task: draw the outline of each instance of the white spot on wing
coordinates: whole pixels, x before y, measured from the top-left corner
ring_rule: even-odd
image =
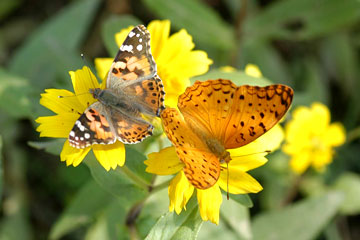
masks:
[[[74,137],[75,136],[75,132],[73,131],[71,131],[69,135],[72,137]]]
[[[132,31],[131,31],[128,36],[131,38],[136,34]]]
[[[84,136],[87,140],[88,139],[90,138],[90,134],[89,133],[85,133]]]
[[[120,48],[121,52],[122,51],[132,52],[133,48],[133,46],[131,45],[122,45]]]
[[[140,43],[137,47],[137,50],[140,51],[141,51],[143,47]]]

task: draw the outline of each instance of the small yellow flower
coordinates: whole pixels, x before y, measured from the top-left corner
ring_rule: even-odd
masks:
[[[228,165],[222,163],[220,167],[224,169],[229,168],[225,171],[221,171],[220,177],[217,183],[211,187],[205,190],[197,189],[197,197],[200,209],[200,214],[204,222],[208,220],[216,224],[219,223],[220,206],[222,202],[222,198],[221,189],[232,194],[237,194],[256,193],[262,190],[261,185],[251,176],[246,172],[261,166],[267,162],[265,150],[274,150],[278,148],[284,137],[284,133],[280,125],[277,125],[262,136],[253,142],[240,148],[226,150],[229,151],[232,159]],[[179,215],[183,209],[186,209],[186,204],[194,192],[194,188],[187,179],[183,171],[184,164],[180,160],[177,155],[174,147],[168,147],[156,153],[149,154],[145,163],[147,167],[146,171],[152,173],[160,175],[168,175],[177,174],[170,183],[168,190],[170,200],[169,211],[175,211]],[[265,153],[258,153],[263,151]]]
[[[262,77],[262,74],[258,66],[253,64],[247,64],[245,67],[245,73],[250,76],[259,78]]]
[[[345,129],[341,123],[334,123],[330,124],[330,114],[329,110],[325,105],[316,102],[312,104],[311,108],[300,106],[293,111],[293,119],[286,124],[286,141],[283,147],[283,151],[291,156],[290,166],[295,173],[302,174],[310,166],[314,167],[317,171],[323,171],[327,165],[331,163],[334,154],[333,147],[342,145],[345,141]]]
[[[155,20],[149,23],[147,28],[151,36],[151,51],[157,65],[158,74],[163,82],[166,94],[165,99],[166,105],[173,107],[176,107],[178,96],[184,91],[186,87],[190,85],[190,78],[207,72],[211,63],[212,65],[212,60],[208,58],[206,52],[198,50],[192,50],[195,46],[190,35],[189,35],[185,29],[182,29],[178,32],[170,36],[170,20]],[[102,79],[105,78],[113,60],[109,58],[95,58],[95,64],[97,71]],[[121,31],[114,36],[119,47],[125,39],[128,33],[133,28],[131,25],[130,27]]]
[[[67,90],[61,89],[46,89],[45,93],[41,94],[40,104],[46,107],[55,113],[56,115],[36,118],[36,122],[40,124],[37,130],[40,134],[40,137],[68,138],[70,132],[73,127],[75,122],[85,110],[88,106],[96,101],[89,92],[89,89],[100,88],[100,86],[95,77],[91,72],[89,68],[85,67],[83,69],[69,72],[71,77],[75,94]],[[68,140],[66,140],[60,155],[61,161],[65,161],[67,165],[78,166],[82,161],[88,152],[92,149],[97,159],[106,170],[114,169],[118,166],[122,166],[125,161],[125,145],[118,141],[110,145],[95,145],[82,149],[73,148],[69,144]]]

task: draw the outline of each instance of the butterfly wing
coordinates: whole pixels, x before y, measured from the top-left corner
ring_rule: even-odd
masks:
[[[155,76],[156,72],[156,64],[152,56],[150,46],[150,35],[146,28],[142,24],[132,29],[123,43],[120,48],[116,56],[108,74],[107,83],[107,88],[116,88],[121,85],[128,81],[140,81],[144,79],[149,79]]]
[[[165,97],[164,87],[160,78],[156,74],[153,78],[147,79],[140,82],[135,82],[135,83],[124,88],[125,94],[135,96],[133,100],[138,107],[140,108],[140,112],[155,116],[160,116],[160,112],[164,109],[164,95]]]
[[[70,146],[77,148],[84,148],[89,146],[93,144],[110,144],[115,142],[116,137],[110,125],[112,123],[108,121],[108,116],[102,104],[97,101],[88,107],[83,114],[79,118],[70,132],[69,136],[69,140]]]
[[[166,108],[161,114],[161,116],[165,132],[170,140],[176,148],[176,152],[181,161],[185,164],[184,169],[184,173],[191,184],[198,189],[206,189],[214,185],[217,181],[220,175],[220,163],[218,157],[208,149],[207,145],[202,140],[202,139],[191,130],[181,114],[176,109],[170,108]]]
[[[178,106],[187,121],[191,125],[198,123],[211,134],[208,138],[213,137],[217,139],[228,149],[240,147],[253,141],[274,126],[284,115],[290,106],[293,95],[293,90],[289,87],[282,85],[272,85],[265,87],[251,86],[245,85],[238,87],[229,80],[217,79],[219,80],[210,80],[203,82],[197,82],[186,90],[179,98]]]
[[[136,116],[132,116],[130,117],[126,114],[114,108],[109,108],[109,115],[111,118],[113,128],[118,140],[124,143],[128,144],[132,144],[139,143],[147,137],[152,135],[153,126],[149,123],[141,118],[140,113]]]
[[[272,85],[264,87],[250,86],[245,85],[238,88],[234,97],[235,101],[232,107],[232,112],[226,130],[223,134],[225,139],[225,148],[236,148],[248,144],[265,133],[280,121],[290,107],[293,97],[293,90],[288,86],[277,84],[279,85]]]
[[[157,67],[152,55],[150,45],[150,35],[147,29],[142,25],[140,25],[131,30],[118,52],[110,69],[107,80],[107,88],[112,88],[116,92],[123,92],[136,97],[132,98],[141,109],[142,112],[159,117],[160,112],[164,107],[164,88],[161,80],[157,74]]]

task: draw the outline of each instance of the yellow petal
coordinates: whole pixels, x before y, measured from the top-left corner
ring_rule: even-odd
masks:
[[[245,73],[250,76],[255,77],[262,77],[262,74],[258,66],[253,64],[247,64],[245,67]]]
[[[261,185],[251,176],[249,174],[238,169],[229,167],[229,171],[225,170],[221,172],[220,177],[218,182],[220,187],[225,191],[229,190],[229,193],[236,194],[256,193],[262,190],[263,189]]]
[[[267,162],[267,158],[265,158],[264,154],[257,154],[247,155],[243,156],[239,155],[237,157],[233,157],[231,152],[232,159],[229,164],[229,167],[234,168],[235,168],[241,171],[246,172],[253,169],[257,168],[263,165]],[[222,164],[223,167],[226,167],[226,164]]]
[[[339,146],[345,143],[346,137],[346,132],[344,126],[340,123],[332,123],[328,128],[322,139],[327,146]]]
[[[179,60],[178,64],[175,66],[174,64],[173,74],[177,72],[177,73],[181,73],[181,77],[188,78],[206,73],[209,69],[209,67],[213,62],[210,58],[209,60],[207,53],[203,51],[191,51],[181,56],[180,58],[187,59],[187,61],[181,61]]]
[[[99,88],[100,86],[95,76],[88,67],[82,67],[84,68],[74,71],[70,71],[69,73],[71,77],[74,90],[80,103],[83,105],[84,109],[88,107],[91,104],[96,101],[89,92],[89,89]]]
[[[144,161],[145,165],[147,165],[146,171],[150,173],[153,173],[159,175],[169,175],[174,174],[182,170],[184,166],[184,165],[179,159],[176,153],[175,148],[176,147],[168,147],[163,149],[159,152],[155,152],[148,155],[148,159]]]
[[[264,156],[266,155],[265,151],[273,151],[279,148],[282,141],[283,141],[284,137],[284,133],[282,127],[278,124],[271,129],[266,133],[254,141],[246,145],[236,149],[230,149],[228,150],[230,153],[232,157],[241,156],[255,155],[258,156]]]
[[[103,167],[109,172],[110,168],[114,169],[118,166],[123,166],[125,161],[125,148],[124,144],[118,141],[117,141],[113,144],[104,145],[100,144],[96,144],[92,146],[93,151],[96,158]]]
[[[205,190],[201,190],[197,189],[197,196],[199,204],[200,214],[204,222],[205,221],[209,220],[212,222],[218,225],[219,221],[220,206],[222,202],[222,195],[219,187],[216,183],[214,186]]]
[[[41,94],[40,104],[49,109],[55,113],[59,114],[64,113],[74,113],[78,112],[82,113],[85,110],[78,100],[76,96],[71,92],[67,90],[61,89],[47,89],[46,88],[45,93]]]
[[[303,153],[292,156],[291,160],[290,161],[290,166],[291,168],[295,173],[300,174],[304,173],[310,165],[311,163],[311,156],[310,152],[306,151],[303,151]]]
[[[67,166],[72,165],[75,167],[79,165],[85,157],[90,150],[92,148],[88,147],[84,149],[80,149],[74,148],[70,146],[68,140],[66,140],[63,147],[62,151],[60,155],[61,161],[66,161],[66,164]]]
[[[169,36],[170,32],[170,21],[168,20],[153,20],[155,21],[151,21],[147,28],[151,36],[151,44],[150,42],[152,54],[155,60],[156,61],[158,60],[157,59],[160,55],[162,53],[163,47]]]
[[[321,151],[317,151],[312,154],[312,165],[317,171],[322,172],[324,171],[326,166],[332,162],[333,156],[333,152],[331,148],[329,147],[330,148],[326,148]]]
[[[111,58],[96,58],[94,62],[95,63],[95,67],[98,75],[103,81],[103,82],[107,82],[104,80],[106,80],[108,72],[113,62],[113,59]],[[105,86],[102,86],[102,88],[105,88]]]
[[[311,124],[312,125],[308,126],[312,128],[314,133],[319,134],[321,134],[325,132],[330,122],[330,112],[328,108],[324,105],[316,102],[311,105]]]
[[[75,121],[79,118],[79,114],[67,113],[63,113],[59,115],[58,115],[42,117],[37,118],[35,121],[40,124],[37,128],[36,130],[40,133],[40,137],[66,138],[68,138],[70,132],[74,125]]]
[[[115,34],[115,40],[119,48],[122,45],[130,31],[135,27],[131,25],[132,26],[126,27],[128,28],[123,29],[119,32]]]
[[[171,212],[175,210],[176,213],[179,214],[181,213],[182,209],[186,209],[186,204],[193,194],[194,188],[187,179],[183,171],[182,171],[177,174],[175,178],[173,178],[169,185],[168,190],[168,192],[170,200],[169,211]]]

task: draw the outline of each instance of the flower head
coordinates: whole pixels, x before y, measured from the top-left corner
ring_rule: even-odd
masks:
[[[40,134],[40,137],[68,138],[70,132],[77,120],[87,107],[96,101],[89,92],[89,89],[100,88],[100,86],[95,77],[91,72],[89,68],[85,67],[83,69],[69,72],[71,77],[75,94],[67,90],[61,89],[46,89],[45,93],[41,94],[40,104],[46,107],[55,113],[56,115],[36,118],[36,122],[40,124],[37,130]],[[122,166],[125,161],[125,149],[123,143],[119,142],[109,145],[94,145],[82,149],[78,149],[70,146],[68,140],[66,140],[60,155],[61,161],[65,161],[68,166],[71,165],[76,166],[80,164],[88,152],[92,149],[97,159],[106,170],[114,169],[118,166]]]
[[[232,194],[237,194],[256,193],[262,190],[262,186],[247,172],[263,165],[267,162],[265,150],[274,150],[278,148],[284,137],[283,131],[280,125],[276,125],[261,137],[249,144],[239,148],[229,150],[232,159],[229,164],[223,163],[221,165],[222,171],[216,184],[209,188],[204,190],[196,189],[196,193],[200,209],[200,215],[204,221],[209,220],[215,224],[219,223],[220,206],[222,202],[222,198],[221,189]],[[195,188],[188,180],[183,172],[184,163],[179,160],[174,147],[168,147],[156,153],[149,154],[145,163],[147,167],[146,171],[152,173],[160,175],[168,175],[177,174],[171,181],[168,188],[168,192],[170,200],[169,211],[174,211],[179,215],[183,209],[186,209],[186,204],[194,192]]]
[[[163,82],[166,94],[165,97],[165,103],[169,106],[175,107],[177,103],[177,99],[180,93],[184,91],[186,87],[190,85],[190,78],[207,72],[212,61],[204,51],[196,50],[192,50],[195,46],[190,35],[189,35],[185,29],[181,29],[180,31],[170,36],[170,20],[155,20],[149,23],[147,28],[151,36],[151,48],[152,54],[157,64],[158,74]],[[95,61],[96,68],[100,77],[104,78],[108,71],[113,60],[109,58],[97,58]],[[132,27],[131,25],[130,27],[121,31],[115,35],[116,43],[120,46],[126,37],[127,34]]]
[[[300,174],[304,173],[306,169],[312,166],[318,171],[323,171],[327,165],[331,163],[334,154],[333,147],[342,145],[345,141],[345,129],[341,123],[330,123],[330,111],[325,105],[315,102],[310,108],[303,106],[297,108],[292,112],[293,119],[286,124],[286,141],[283,147],[283,151],[291,156],[290,165],[294,172]]]

